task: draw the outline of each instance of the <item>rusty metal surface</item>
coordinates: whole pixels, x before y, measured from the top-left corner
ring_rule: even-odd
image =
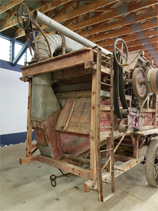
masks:
[[[93,50],[88,48],[85,48],[74,52],[68,53],[64,55],[59,56],[49,59],[32,64],[28,66],[22,67],[21,69],[23,76],[30,76],[43,73],[55,71],[62,69],[70,68],[79,65],[81,65],[89,61],[93,61]]]
[[[132,77],[132,85],[134,93],[137,97],[143,98],[145,96],[146,92],[146,88],[145,84],[142,83],[142,80],[146,81],[145,80],[145,73],[143,69],[141,68],[138,68],[134,69],[134,71]]]

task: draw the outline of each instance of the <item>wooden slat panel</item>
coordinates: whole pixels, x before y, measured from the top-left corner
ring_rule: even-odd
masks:
[[[93,61],[93,50],[88,48],[86,48],[73,52],[63,55],[52,58],[47,60],[32,64],[28,66],[20,68],[22,72],[23,76],[29,76],[38,74],[43,73],[57,71],[62,69],[71,68],[78,65],[83,65],[88,61]]]
[[[61,112],[57,121],[56,128],[54,129],[59,130],[63,130],[64,127],[66,123],[68,116],[70,112],[71,107],[73,102],[73,99],[68,99],[66,102],[66,103],[64,107]]]

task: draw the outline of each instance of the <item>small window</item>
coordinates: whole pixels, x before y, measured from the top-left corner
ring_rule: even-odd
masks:
[[[1,47],[0,54],[0,59],[2,60],[9,61],[10,47],[10,41],[1,37],[0,38],[0,49]]]
[[[29,48],[27,50],[27,62],[30,62],[32,58],[32,56],[31,56]],[[33,54],[33,49],[32,52]]]
[[[15,57],[16,57],[23,46],[17,43],[15,43]],[[24,53],[20,59],[17,64],[24,65]]]

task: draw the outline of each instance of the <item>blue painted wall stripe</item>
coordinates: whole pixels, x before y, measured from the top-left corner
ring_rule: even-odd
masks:
[[[24,143],[26,140],[26,132],[21,132],[23,133],[18,133],[10,134],[0,135],[0,146],[3,147],[3,146],[13,144],[13,145],[15,144]],[[35,135],[33,131],[32,133],[32,140],[36,139],[35,138]]]
[[[23,65],[19,65],[18,63],[15,67],[12,66],[10,62],[6,61],[0,59],[0,68],[2,68],[14,71],[21,72],[20,67],[23,67]]]

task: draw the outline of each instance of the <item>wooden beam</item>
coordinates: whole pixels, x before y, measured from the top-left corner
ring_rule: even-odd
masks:
[[[67,3],[66,3],[62,9],[58,12],[55,12],[57,13],[53,16],[53,20],[54,19],[59,17],[70,8],[76,3],[75,1],[71,1]],[[49,17],[51,15],[52,11],[53,10],[49,11],[46,15]],[[47,28],[47,26],[43,25],[41,27],[43,30]],[[22,32],[21,30],[21,33],[18,35],[19,37]]]
[[[118,30],[114,30],[113,32],[110,32],[106,34],[98,35],[93,38],[89,39],[90,41],[95,42],[102,40],[110,39],[111,38],[120,36],[125,35],[129,35],[135,33],[139,31],[145,30],[157,27],[158,25],[158,20],[157,20],[153,22],[152,19],[147,22],[141,24],[140,22],[137,28],[136,26],[133,30],[133,26],[131,26],[128,28],[122,28]]]
[[[147,46],[141,45],[140,45],[136,47],[132,47],[128,48],[129,52],[132,52],[142,50],[150,49],[154,48],[158,48],[158,43],[152,43],[152,44]]]
[[[57,1],[52,1],[41,6],[41,7],[35,9],[41,12],[42,13],[46,13],[46,12],[51,10],[57,7],[66,3],[70,2],[72,0],[55,0]],[[6,30],[7,29],[18,24],[17,19],[13,19],[15,20],[10,21],[4,25],[2,27],[0,31]],[[32,13],[36,10],[32,10],[30,13],[31,16],[34,14]],[[16,0],[15,2],[17,2]]]
[[[1,21],[1,25],[3,26],[7,21],[9,21],[10,18],[13,17],[17,10],[18,5],[16,6],[10,11],[9,11],[7,16]]]
[[[157,0],[151,0],[153,1],[149,1],[144,3],[140,2],[141,3],[133,4],[131,6],[131,3],[127,4],[126,3],[124,7],[127,7],[127,11],[126,9],[125,12],[118,12],[122,9],[121,6],[115,9],[114,8],[112,14],[111,12],[100,16],[98,16],[94,18],[93,17],[85,21],[81,22],[77,25],[74,25],[70,27],[68,27],[72,30],[80,29],[85,27],[88,26],[99,23],[104,21],[113,19],[122,15],[130,12],[133,11],[139,10],[141,8],[145,8],[152,5],[157,4]]]
[[[138,34],[139,32],[134,34],[122,36],[120,38],[121,38],[126,42],[135,40],[142,39],[146,37],[149,37],[154,35],[158,35],[158,30],[154,29],[155,30],[148,31],[148,30],[140,32],[142,33],[142,37]],[[96,42],[98,46],[99,45],[103,47],[109,46],[114,44],[114,41],[117,39],[115,38],[112,40],[110,39],[102,41]],[[116,37],[118,38],[120,37]]]
[[[130,26],[128,22],[128,28],[122,28],[118,30],[114,30],[114,32],[109,32],[110,37],[107,33],[105,36],[105,32],[97,35],[94,38],[90,39],[93,43],[94,42],[102,40],[105,40],[107,36],[109,38],[113,37],[110,35],[114,34],[114,38],[116,36],[124,35],[128,34],[135,33],[142,30],[142,29],[145,24],[145,23],[141,24],[142,23],[138,23],[138,25],[133,26],[135,25]],[[158,9],[156,10],[155,10],[150,13],[146,13],[139,15],[138,14],[135,18],[135,22],[132,23],[148,20],[146,19],[149,19],[149,22],[146,22],[146,30],[147,29],[153,28],[154,24],[158,21],[156,19],[154,23],[152,19],[153,18],[157,16],[158,16]],[[108,24],[102,27],[100,31],[105,30],[105,31],[119,27],[125,26],[125,20],[121,21],[119,21],[114,23]],[[122,32],[124,33],[119,33]],[[116,31],[116,35],[115,33]]]
[[[0,14],[3,14],[1,13],[5,12],[13,7],[14,7],[24,1],[25,0],[18,0],[14,1],[16,0],[12,0],[7,3],[1,6],[0,10]]]
[[[54,20],[60,23],[60,22],[75,18],[76,20],[76,17],[85,13],[92,11],[97,8],[110,4],[112,4],[112,2],[108,3],[110,2],[107,0],[103,0],[105,1],[95,1],[91,3],[89,3],[89,4],[82,7],[80,7],[72,11],[65,14],[62,14],[58,15],[58,12],[55,18],[54,16],[53,19]],[[25,35],[24,31],[21,30],[21,31],[16,38],[18,38]],[[45,28],[47,27],[43,27],[43,29]],[[119,0],[114,0],[117,1]]]
[[[142,41],[140,40],[136,40],[129,42],[127,42],[128,49],[130,47],[139,46],[137,45],[142,45],[143,43],[143,45],[150,43],[154,43],[158,42],[158,36],[155,36],[144,40],[144,42],[142,43]],[[111,46],[105,46],[103,47],[110,51],[112,52],[113,50],[113,45]],[[119,48],[120,47],[121,49],[121,44],[119,45],[118,43],[117,47]]]
[[[54,19],[54,20],[58,22],[62,22],[64,19],[65,21],[70,19],[74,17],[76,17],[83,14],[94,10],[95,9],[99,8],[106,5],[110,4],[108,0],[103,0],[105,1],[95,1],[89,4],[82,7],[80,7],[76,9],[75,10],[65,14],[65,15],[63,14]]]

